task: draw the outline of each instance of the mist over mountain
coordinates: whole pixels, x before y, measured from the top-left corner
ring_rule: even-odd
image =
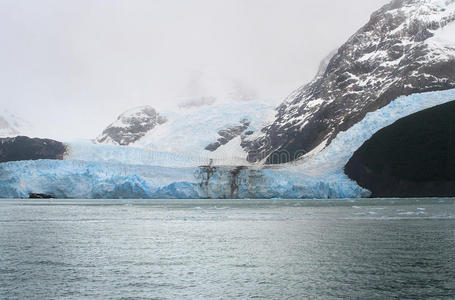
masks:
[[[366,22],[371,12],[388,0],[360,1],[356,0],[336,1],[285,0],[281,1],[263,0],[195,0],[190,2],[181,0],[155,1],[58,1],[50,0],[21,2],[8,0],[0,2],[0,34],[3,38],[0,54],[0,102],[4,108],[33,123],[40,136],[69,140],[76,138],[91,138],[97,135],[122,112],[134,107],[149,105],[160,111],[171,109],[188,100],[204,97],[224,98],[219,95],[235,92],[232,88],[217,92],[208,87],[206,91],[192,93],[187,87],[200,74],[212,81],[224,81],[229,86],[239,82],[242,96],[236,99],[280,99],[303,82],[309,81],[315,74],[321,59],[344,42],[348,36]]]

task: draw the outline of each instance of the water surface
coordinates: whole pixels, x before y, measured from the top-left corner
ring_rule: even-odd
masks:
[[[64,298],[117,299],[124,298],[157,299],[235,299],[256,298],[260,299],[339,298],[404,298],[415,299],[438,298],[455,298],[455,199],[379,199],[372,200],[152,200],[0,200],[0,299],[60,299]]]

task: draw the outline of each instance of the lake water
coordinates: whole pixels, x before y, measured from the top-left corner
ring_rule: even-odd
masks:
[[[375,200],[306,200],[284,201],[258,200],[129,200],[0,200],[0,299],[60,299],[64,298],[115,299],[248,299],[356,298],[367,299],[398,298],[419,299],[436,298],[440,299],[455,298],[455,199],[379,199]]]

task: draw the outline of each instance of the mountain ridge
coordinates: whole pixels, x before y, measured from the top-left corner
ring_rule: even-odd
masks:
[[[289,162],[318,147],[322,149],[331,142],[339,132],[346,130],[361,120],[367,113],[383,107],[399,96],[425,92],[449,89],[455,87],[455,49],[453,41],[442,41],[437,35],[450,24],[452,33],[455,16],[455,0],[395,0],[373,13],[368,23],[355,33],[338,51],[331,59],[324,73],[295,91],[278,106],[276,118],[272,125],[263,129],[264,134],[245,146],[249,151],[248,159],[251,163],[265,160],[267,164],[277,164]]]
[[[107,143],[126,146],[137,141],[145,135],[149,131],[157,126],[164,124],[167,120],[162,116],[151,106],[140,106],[128,110],[119,115],[116,121],[109,125],[96,139],[96,143]]]

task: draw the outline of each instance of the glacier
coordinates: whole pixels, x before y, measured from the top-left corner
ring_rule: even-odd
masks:
[[[261,133],[261,129],[271,123],[275,114],[275,101],[271,99],[257,99],[245,101],[209,98],[196,99],[203,104],[196,106],[185,104],[171,111],[164,111],[158,112],[150,106],[137,107],[122,113],[115,122],[108,126],[94,142],[101,145],[121,145],[146,149],[151,152],[176,154],[194,161],[202,158],[206,164],[211,159],[217,164],[243,165],[247,163],[247,153],[242,144],[252,140]],[[77,147],[77,151],[81,153],[81,147]],[[237,133],[238,127],[243,128]],[[218,143],[218,147],[213,146]]]
[[[200,167],[178,168],[137,165],[128,165],[112,163],[68,160],[61,161],[55,160],[28,161],[12,162],[0,164],[0,193],[2,197],[13,198],[27,198],[30,193],[38,193],[49,194],[59,198],[88,198],[125,199],[130,198],[151,199],[190,198],[196,199],[209,198],[240,198],[244,199],[253,198],[350,198],[362,195],[363,190],[348,179],[339,180],[335,177],[329,177],[324,180],[306,175],[297,176],[284,170],[262,169],[247,168],[237,173],[237,168],[229,167]]]
[[[27,197],[31,193],[39,193],[50,194],[59,198],[138,198],[157,199],[180,198],[315,198],[319,199],[332,198],[356,198],[369,196],[369,191],[362,188],[344,174],[343,168],[353,153],[357,149],[376,132],[399,119],[424,109],[455,100],[455,89],[443,91],[431,92],[400,97],[382,108],[367,114],[365,118],[344,132],[340,132],[332,142],[321,151],[288,164],[277,166],[251,165],[237,166],[210,161],[211,158],[155,151],[146,148],[105,145],[95,145],[89,142],[79,141],[68,144],[70,151],[64,160],[45,160],[10,162],[0,164],[0,193],[1,197],[20,198]]]
[[[238,126],[243,119],[248,120],[250,126],[244,131],[251,131],[258,135],[263,127],[272,122],[275,114],[274,108],[276,103],[270,100],[239,101],[235,101],[228,103],[217,103],[200,107],[182,109],[170,112],[163,112],[162,115],[167,118],[167,122],[151,130],[143,137],[132,145],[154,151],[177,153],[196,157],[200,156],[209,157],[216,160],[223,160],[232,164],[242,164],[246,163],[247,152],[240,145],[240,139],[235,139],[230,141],[213,152],[205,150],[206,146],[216,141],[220,136],[217,132],[233,126]],[[248,138],[255,138],[254,134]]]
[[[169,167],[192,167],[200,165],[209,164],[210,160],[208,157],[200,156],[194,156],[187,154],[168,152],[154,151],[147,148],[132,146],[124,146],[104,144],[94,144],[89,140],[79,140],[66,143],[69,147],[69,150],[66,156],[66,160],[87,161],[100,162],[116,164],[133,165],[143,165]]]

